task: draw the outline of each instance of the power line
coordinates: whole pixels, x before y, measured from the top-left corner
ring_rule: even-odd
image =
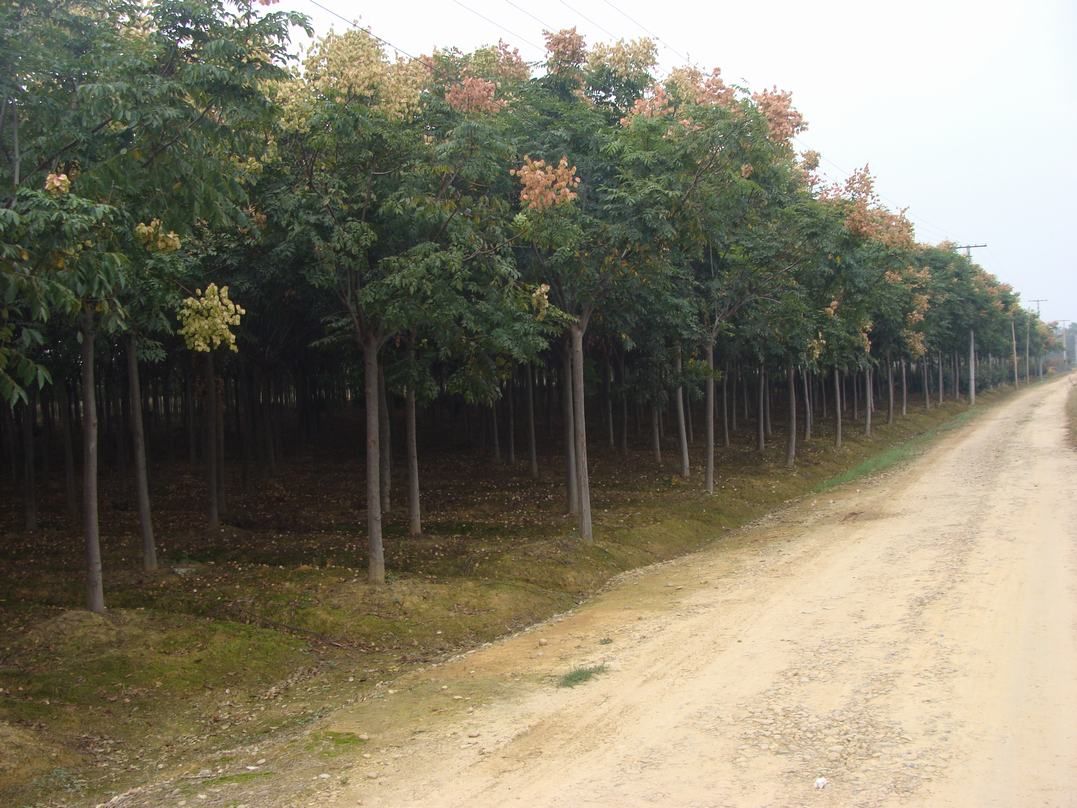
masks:
[[[555,30],[555,26],[550,25],[536,16],[526,9],[511,0],[505,0],[506,3],[535,21],[542,25],[544,30],[552,32]]]
[[[649,29],[608,0],[603,0],[605,3],[631,22],[668,50],[687,62],[689,58],[665,42],[662,38],[655,34]]]
[[[559,0],[559,2],[571,11],[592,25],[605,33],[605,34],[613,39],[620,39],[618,37],[603,26],[585,15],[577,9],[570,5],[564,0]]]
[[[452,0],[455,4],[496,27],[513,37],[523,42],[540,51],[544,51],[544,47],[536,44],[513,32],[486,16],[472,8],[457,0]]]
[[[366,33],[377,41],[414,61],[416,57],[385,39],[373,33],[370,28],[359,25],[356,21],[344,17],[338,13],[322,4],[316,0],[309,0],[312,4],[354,28],[365,31]]]

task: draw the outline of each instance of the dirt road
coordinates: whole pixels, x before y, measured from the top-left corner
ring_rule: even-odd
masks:
[[[629,576],[593,603],[559,620],[418,675],[338,719],[337,728],[371,736],[347,784],[318,802],[338,806],[1077,806],[1077,455],[1066,445],[1062,411],[1068,384],[1057,383],[1029,390],[982,415],[909,466],[844,491],[809,498],[698,555]],[[608,671],[574,688],[557,688],[555,677],[579,665],[608,665]]]

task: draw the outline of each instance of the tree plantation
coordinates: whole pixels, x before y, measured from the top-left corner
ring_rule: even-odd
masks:
[[[658,76],[655,44],[647,40],[589,45],[573,30],[546,33],[546,63],[529,65],[503,43],[467,54],[450,48],[416,60],[390,57],[377,38],[359,29],[329,35],[314,44],[300,66],[289,60],[289,36],[307,21],[251,2],[99,0],[85,5],[18,0],[0,9],[0,370],[2,473],[10,535],[52,532],[83,545],[87,609],[101,612],[109,601],[101,549],[113,526],[99,517],[100,479],[137,514],[143,570],[180,559],[183,547],[158,548],[154,507],[166,481],[187,474],[206,532],[242,525],[244,496],[286,485],[299,464],[334,463],[348,474],[350,559],[374,585],[397,573],[391,561],[425,534],[424,459],[452,479],[452,458],[476,457],[510,477],[559,479],[564,495],[541,506],[575,515],[575,541],[602,540],[591,491],[597,464],[654,464],[720,503],[739,494],[721,487],[724,454],[736,445],[763,457],[778,435],[791,469],[804,443],[831,445],[946,401],[1043,376],[1054,331],[1021,306],[1018,295],[948,244],[919,244],[906,217],[882,205],[867,167],[835,186],[819,178],[819,155],[796,148],[805,123],[788,93],[727,85],[718,69],[685,66]]]

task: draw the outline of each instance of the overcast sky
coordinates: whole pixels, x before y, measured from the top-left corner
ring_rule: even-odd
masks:
[[[775,86],[790,91],[809,126],[797,145],[821,151],[829,178],[840,181],[855,168],[869,163],[883,201],[893,209],[907,207],[920,241],[988,245],[972,252],[974,260],[1019,291],[1026,307],[1039,297],[1044,320],[1077,319],[1077,218],[1077,4],[1074,0],[904,0],[898,4],[864,0],[760,0],[736,3],[622,0],[400,0],[363,5],[337,0],[284,0],[278,7],[310,15],[319,36],[352,19],[411,55],[454,46],[466,51],[503,39],[518,48],[526,61],[542,60],[543,28],[576,27],[590,43],[649,36],[660,40],[661,71],[689,61],[703,68],[719,67],[726,80],[755,90]]]

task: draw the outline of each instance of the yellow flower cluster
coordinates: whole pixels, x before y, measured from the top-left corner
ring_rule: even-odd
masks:
[[[549,284],[543,283],[535,288],[531,295],[531,301],[533,306],[536,310],[536,319],[540,321],[543,320],[549,307],[549,297],[550,288]]]
[[[586,59],[590,69],[607,68],[617,78],[633,82],[646,82],[657,63],[657,46],[651,38],[640,38],[630,41],[620,40],[612,45],[601,43],[595,45]]]
[[[47,177],[45,183],[45,191],[51,195],[56,196],[64,195],[70,191],[71,181],[69,177],[63,173],[50,173]]]
[[[305,65],[304,76],[308,86],[320,92],[336,92],[348,100],[368,104],[393,119],[400,120],[412,115],[419,108],[420,96],[429,83],[430,72],[424,60],[387,59],[380,43],[364,30],[352,30],[341,34],[330,33],[313,47]]]
[[[179,250],[181,245],[180,237],[173,231],[164,232],[161,221],[155,218],[149,224],[139,223],[135,228],[135,236],[138,242],[149,252],[167,253]]]
[[[241,316],[247,314],[245,310],[230,300],[227,286],[218,287],[213,282],[206,287],[204,294],[201,290],[196,290],[196,296],[185,298],[178,314],[181,325],[179,331],[189,350],[206,353],[224,344],[233,352],[237,351],[236,338],[230,327],[240,325]]]

